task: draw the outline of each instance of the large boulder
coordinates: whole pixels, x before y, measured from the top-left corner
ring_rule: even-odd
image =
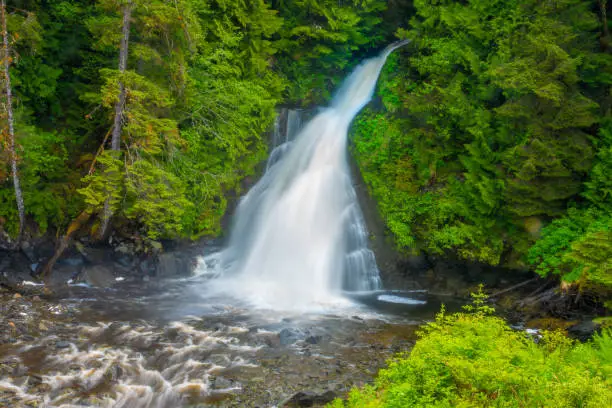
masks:
[[[52,287],[61,287],[65,285],[70,281],[74,281],[77,277],[81,271],[81,267],[76,267],[71,265],[65,264],[56,264],[48,278],[46,280],[47,284]]]
[[[190,260],[177,252],[170,252],[159,255],[156,271],[157,278],[169,278],[188,275],[191,273],[191,269]]]
[[[115,282],[115,278],[112,270],[104,266],[100,265],[93,265],[85,268],[82,273],[81,280],[90,285],[96,287],[103,288],[107,288],[112,286]]]
[[[567,330],[570,335],[571,336],[578,339],[582,341],[586,341],[592,338],[600,326],[595,322],[591,320],[584,320],[568,328]]]
[[[0,254],[0,280],[11,286],[16,286],[20,284],[24,281],[30,281],[33,279],[31,275],[32,269],[34,266],[27,257],[26,255],[21,252],[6,252],[2,251]]]
[[[304,407],[321,406],[331,402],[338,397],[337,393],[331,390],[322,390],[318,391],[302,391],[295,394],[283,402],[281,403],[281,407]]]
[[[76,242],[75,246],[80,254],[89,262],[92,264],[100,264],[105,262],[109,260],[109,255],[110,251],[106,248],[95,248],[86,246],[79,242]]]
[[[310,333],[306,331],[300,329],[288,328],[283,328],[279,334],[280,344],[285,346],[293,344],[301,340],[305,340]]]

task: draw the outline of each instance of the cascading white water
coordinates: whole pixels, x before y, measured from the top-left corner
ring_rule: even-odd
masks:
[[[347,157],[347,134],[350,123],[357,114],[371,99],[378,77],[386,59],[392,51],[407,42],[399,42],[388,47],[379,56],[365,61],[347,78],[328,108],[322,110],[300,130],[301,122],[288,117],[286,137],[271,153],[265,175],[242,199],[237,210],[229,244],[222,252],[206,258],[201,262],[200,271],[222,275],[216,284],[224,290],[263,306],[284,309],[308,308],[315,304],[337,300],[341,291],[369,291],[379,289],[381,284],[374,256],[367,246],[368,235],[351,181]]]

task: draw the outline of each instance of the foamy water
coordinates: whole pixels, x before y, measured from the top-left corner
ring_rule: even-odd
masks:
[[[203,403],[214,397],[240,390],[241,384],[237,383],[220,387],[211,382],[211,377],[223,375],[226,371],[258,367],[251,357],[262,347],[248,344],[234,336],[246,333],[245,328],[229,326],[217,331],[197,329],[192,322],[175,322],[161,328],[143,322],[139,324],[100,323],[96,326],[84,326],[79,329],[80,340],[64,344],[52,354],[43,353],[40,361],[35,362],[29,361],[36,352],[45,350],[59,341],[56,336],[46,337],[34,344],[18,349],[15,354],[19,363],[33,365],[32,370],[42,373],[36,395],[29,392],[30,384],[16,381],[10,377],[0,380],[0,391],[14,394],[14,406],[35,402],[44,406],[63,408],[93,406],[120,408],[135,407],[176,407],[188,403]]]

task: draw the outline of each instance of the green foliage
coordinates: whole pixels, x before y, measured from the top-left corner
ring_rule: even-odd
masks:
[[[600,137],[597,143],[598,150],[595,162],[590,171],[589,179],[585,184],[585,189],[583,196],[589,200],[592,204],[603,211],[612,212],[612,177],[610,176],[612,173],[612,118],[606,118],[604,125],[600,129]]]
[[[19,118],[20,156],[27,210],[43,231],[48,227],[63,229],[72,216],[84,211],[99,212],[109,193],[117,224],[127,228],[139,228],[154,237],[196,237],[218,234],[228,195],[239,189],[240,181],[255,172],[255,166],[265,158],[266,142],[262,137],[270,128],[286,82],[279,73],[271,70],[285,21],[266,1],[238,2],[222,0],[132,1],[131,23],[127,71],[122,74],[117,70],[124,1],[102,0],[86,3],[75,0],[52,0],[47,2],[19,1],[16,8],[9,7],[9,28],[14,59],[11,73]],[[8,155],[0,150],[1,199],[0,226],[12,232],[16,225],[14,199],[8,176]],[[121,81],[127,92],[120,154],[108,152],[108,134],[112,125]]]
[[[491,316],[489,308],[482,303],[486,297],[480,291],[467,313],[447,314],[442,309],[435,321],[424,326],[419,339],[410,353],[400,354],[389,362],[388,368],[381,370],[374,385],[352,390],[346,402],[339,400],[330,405],[334,408],[347,407],[505,407],[525,406],[556,407],[606,407],[612,399],[612,334],[609,330],[597,335],[588,344],[575,343],[558,332],[547,332],[537,341],[524,333],[513,330],[499,317]]]
[[[38,225],[40,232],[45,232],[50,225],[67,225],[74,214],[79,204],[78,198],[75,194],[75,180],[71,180],[67,165],[69,140],[62,135],[55,133],[42,131],[18,121],[16,127],[16,136],[19,147],[18,156],[22,158],[19,165],[21,169],[20,173],[26,212]],[[0,188],[0,219],[6,219],[8,233],[14,234],[18,225],[18,217],[14,192],[7,180],[5,188]]]
[[[329,99],[330,93],[352,66],[358,62],[356,56],[381,45],[384,31],[380,15],[386,8],[386,2],[379,0],[353,0],[340,2],[332,0],[284,0],[275,2],[275,8],[284,20],[277,46],[279,50],[277,54],[277,67],[290,81],[287,98],[290,102],[303,104],[322,103]]]
[[[527,267],[527,252],[540,235],[539,226],[556,217],[564,217],[568,208],[582,205],[583,197],[589,199],[589,205],[610,212],[610,135],[608,114],[612,56],[601,52],[598,39],[603,28],[589,1],[567,0],[553,3],[483,0],[465,2],[418,0],[413,2],[416,14],[410,21],[410,28],[397,30],[397,36],[412,38],[412,45],[398,50],[384,70],[379,82],[380,101],[361,114],[354,128],[354,151],[362,173],[399,248],[410,251],[421,250],[436,254],[454,254],[464,259],[521,268]],[[574,259],[586,257],[592,261],[576,261],[571,265],[596,265],[595,248],[587,249],[585,240],[575,246]],[[605,231],[593,231],[599,250],[607,238]],[[605,274],[593,266],[588,269],[598,276]]]
[[[577,282],[581,285],[599,286],[612,291],[612,216],[610,212],[593,209],[583,210],[570,209],[567,215],[554,221],[548,226],[543,229],[541,238],[533,246],[529,252],[529,261],[534,264],[538,273],[543,276],[551,274],[560,275],[563,280],[569,282]]]
[[[116,151],[106,151],[97,158],[97,168],[95,173],[86,176],[83,180],[85,186],[78,191],[84,198],[85,203],[89,205],[93,211],[98,211],[102,209],[106,201],[108,200],[110,208],[116,211],[118,208],[124,195],[122,187],[124,183],[124,164],[120,157],[120,153]]]
[[[183,232],[183,222],[186,213],[192,211],[193,203],[185,198],[185,184],[178,177],[146,160],[140,160],[126,170],[125,187],[126,196],[125,215],[128,220],[133,220],[143,226],[148,238],[155,239],[162,237],[180,237]]]
[[[266,3],[258,1],[247,4],[219,1],[206,7],[201,6],[195,10],[206,36],[199,45],[201,51],[191,59],[184,96],[185,114],[180,123],[181,148],[167,151],[168,167],[187,184],[186,196],[195,205],[185,220],[184,232],[193,238],[206,234],[219,234],[220,222],[226,208],[228,191],[239,191],[240,181],[245,177],[254,173],[256,165],[265,159],[266,142],[262,137],[271,128],[275,114],[274,109],[280,99],[280,95],[285,83],[280,77],[268,69],[270,57],[276,52],[272,40],[283,22]]]

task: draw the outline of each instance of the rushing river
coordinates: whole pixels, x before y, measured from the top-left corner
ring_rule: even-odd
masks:
[[[257,309],[234,298],[202,296],[201,291],[207,282],[197,279],[153,282],[147,285],[126,283],[113,290],[71,287],[53,302],[31,299],[4,299],[1,327],[12,332],[0,349],[0,407],[159,407],[232,406],[273,407],[296,398],[322,402],[343,394],[351,387],[370,381],[376,372],[394,352],[408,349],[414,339],[414,329],[425,319],[431,318],[439,306],[439,301],[428,299],[424,293],[377,292],[359,295],[341,305],[331,305],[311,313],[282,312],[277,310]]]

